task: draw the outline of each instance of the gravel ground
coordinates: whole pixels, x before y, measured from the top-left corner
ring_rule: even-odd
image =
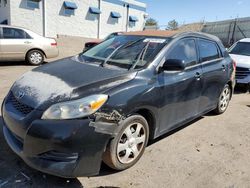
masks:
[[[30,187],[34,188],[45,187],[71,187],[75,188],[82,187],[173,187],[195,187],[199,188],[204,187],[210,188],[215,187],[223,188],[250,187],[250,162],[249,158],[250,154],[250,94],[237,92],[234,96],[226,113],[219,116],[208,114],[192,122],[178,130],[169,134],[163,136],[150,144],[138,164],[128,170],[120,172],[116,172],[103,165],[99,176],[87,178],[64,179],[44,174],[30,168],[10,150],[3,138],[2,131],[2,118],[0,114],[0,188],[5,187]],[[14,81],[25,72],[34,68],[19,62],[14,63],[12,62],[8,63],[2,62],[0,65],[0,104]],[[78,43],[78,48],[73,50],[65,47],[60,47],[60,58],[79,52],[83,45],[77,39],[74,44]]]

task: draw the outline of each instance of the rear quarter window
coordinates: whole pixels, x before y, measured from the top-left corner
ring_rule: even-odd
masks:
[[[203,40],[199,40],[199,51],[200,57],[202,62],[207,61],[209,61],[217,59],[221,56],[220,55],[217,44],[216,43],[212,41],[205,40],[201,39]]]

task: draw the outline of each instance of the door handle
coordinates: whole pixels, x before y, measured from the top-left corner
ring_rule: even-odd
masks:
[[[222,65],[222,71],[225,72],[226,70],[226,66],[224,65]]]
[[[199,81],[201,77],[201,73],[200,72],[196,72],[195,75],[196,80],[198,80]]]
[[[28,41],[23,42],[26,44],[30,44],[32,42]]]

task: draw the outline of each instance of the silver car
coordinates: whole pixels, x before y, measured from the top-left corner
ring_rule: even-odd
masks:
[[[29,30],[23,28],[11,26],[4,25],[0,25],[0,61],[21,61],[25,60],[29,63],[33,65],[38,65],[42,64],[45,58],[52,58],[57,57],[59,53],[56,40],[51,38],[46,38],[39,35]]]

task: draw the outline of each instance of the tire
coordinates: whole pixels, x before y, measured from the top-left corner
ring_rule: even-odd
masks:
[[[44,61],[44,56],[43,52],[42,52],[39,50],[32,50],[28,52],[26,58],[28,63],[32,65],[41,65]]]
[[[135,114],[129,117],[122,122],[121,128],[119,132],[115,138],[111,140],[106,149],[104,153],[103,158],[104,163],[113,169],[121,171],[129,168],[136,164],[143,154],[148,142],[149,136],[149,127],[147,122],[145,118],[140,115]]]
[[[214,110],[215,114],[219,115],[220,114],[224,113],[226,111],[230,101],[231,95],[232,94],[230,86],[227,84],[226,84],[221,93],[219,97],[218,104],[217,103],[217,108]]]

